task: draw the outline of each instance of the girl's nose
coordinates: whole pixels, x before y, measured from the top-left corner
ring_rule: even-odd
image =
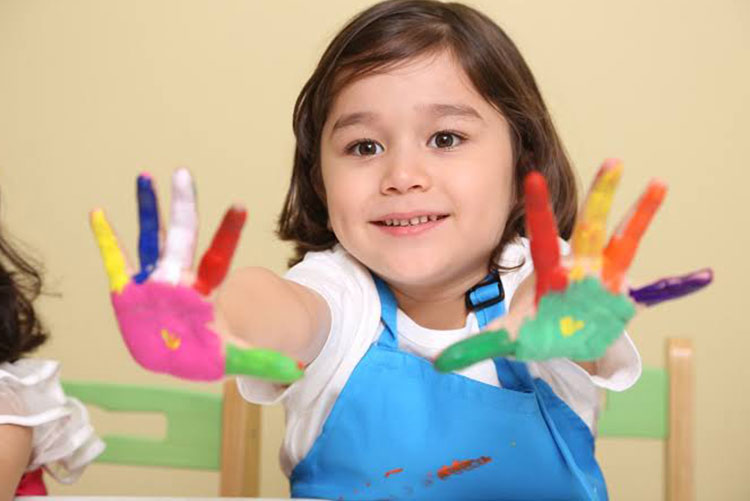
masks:
[[[421,158],[418,153],[403,152],[399,154],[392,154],[390,159],[387,160],[381,183],[381,192],[384,194],[402,194],[414,191],[425,191],[431,186],[431,180],[425,164],[425,160]]]

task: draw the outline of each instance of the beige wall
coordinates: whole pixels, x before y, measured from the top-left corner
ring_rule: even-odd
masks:
[[[134,179],[139,170],[151,170],[165,191],[172,168],[189,165],[198,181],[203,228],[211,229],[227,204],[238,199],[249,206],[250,220],[235,265],[261,264],[281,272],[289,249],[271,236],[288,179],[292,146],[291,113],[296,95],[337,27],[370,1],[108,1],[0,0],[0,183],[3,221],[46,262],[49,289],[61,295],[44,299],[39,305],[54,335],[39,355],[63,361],[65,378],[178,385],[184,384],[142,371],[129,359],[118,337],[108,303],[105,280],[85,215],[92,206],[104,206],[132,253],[136,237]],[[533,69],[582,180],[587,184],[600,160],[610,155],[624,158],[628,170],[613,210],[620,215],[652,175],[667,179],[672,191],[643,246],[632,275],[637,282],[712,264],[717,282],[707,293],[643,314],[631,326],[646,363],[661,364],[663,341],[669,335],[691,336],[697,348],[697,487],[699,499],[748,499],[747,467],[750,463],[748,369],[745,359],[750,343],[744,315],[748,279],[747,236],[748,163],[744,152],[750,133],[750,3],[739,0],[673,2],[485,1],[475,4],[501,24],[516,41]],[[51,486],[57,494],[213,494],[216,488],[217,474],[143,470],[96,465],[74,487]],[[656,499],[662,481],[659,445],[603,441],[599,451],[614,499]],[[284,416],[279,408],[264,409],[262,494],[270,496],[288,493],[276,461]],[[124,422],[102,413],[93,416],[102,433],[139,425],[158,435],[164,424],[140,417]],[[204,249],[209,231],[204,231],[199,244]]]

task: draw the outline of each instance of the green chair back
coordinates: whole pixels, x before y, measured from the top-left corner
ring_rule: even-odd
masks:
[[[664,369],[652,368],[644,368],[641,378],[633,387],[624,392],[607,392],[605,406],[598,422],[598,428],[599,436],[622,437],[636,437],[660,439],[666,439],[668,435],[668,422],[669,386],[668,375]]]
[[[126,412],[153,412],[165,415],[167,423],[166,436],[163,440],[133,435],[107,435],[102,437],[107,447],[97,461],[121,464],[213,470],[220,470],[220,459],[222,424],[222,395],[211,393],[172,388],[132,385],[98,382],[82,382],[68,381],[62,383],[65,392],[87,404],[109,411]]]

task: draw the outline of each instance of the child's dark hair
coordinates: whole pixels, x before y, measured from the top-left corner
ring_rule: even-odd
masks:
[[[514,159],[514,200],[504,232],[488,263],[488,268],[493,269],[505,245],[517,236],[525,234],[523,179],[529,171],[538,170],[546,177],[561,237],[568,239],[576,216],[577,196],[574,174],[530,69],[509,37],[488,17],[465,5],[427,0],[391,0],[374,5],[353,18],[328,46],[313,74],[303,88],[296,102],[293,119],[296,147],[291,183],[276,231],[281,239],[295,241],[295,254],[289,265],[299,262],[306,252],[331,248],[337,241],[329,226],[320,161],[321,133],[336,94],[349,83],[368,74],[386,70],[415,56],[449,50],[463,68],[478,92],[504,116],[510,125]]]
[[[13,362],[35,349],[47,340],[48,334],[38,318],[33,306],[33,301],[40,295],[42,284],[41,274],[30,259],[22,255],[20,251],[13,247],[0,230],[0,363],[7,362]]]

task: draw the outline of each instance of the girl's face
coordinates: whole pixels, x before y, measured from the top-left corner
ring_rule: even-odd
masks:
[[[485,276],[490,255],[500,239],[512,204],[513,182],[513,165],[509,125],[503,116],[479,95],[458,63],[447,51],[438,54],[416,58],[387,72],[365,76],[342,89],[335,99],[322,132],[321,147],[322,172],[331,227],[342,246],[366,266],[402,292],[454,285],[464,291]]]

